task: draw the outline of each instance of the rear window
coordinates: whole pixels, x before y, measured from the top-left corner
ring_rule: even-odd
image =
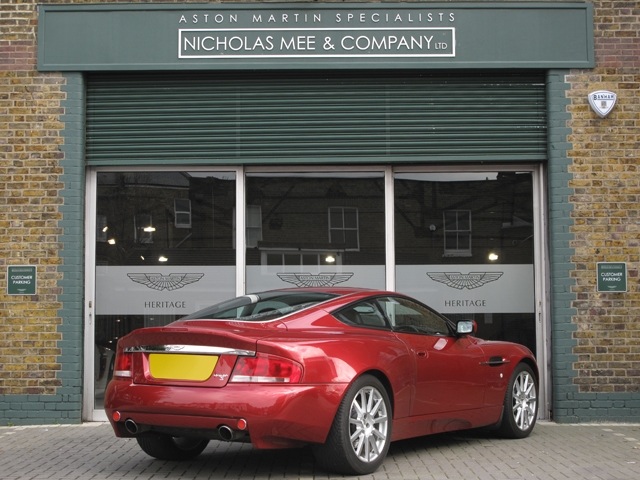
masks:
[[[318,292],[263,292],[265,293],[251,294],[242,296],[210,306],[182,318],[182,320],[197,319],[235,319],[249,321],[260,321],[274,319],[325,301],[338,296],[333,294]]]

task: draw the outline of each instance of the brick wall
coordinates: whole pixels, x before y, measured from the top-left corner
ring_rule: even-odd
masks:
[[[574,237],[569,245],[574,251],[572,272],[575,314],[572,319],[574,345],[573,382],[579,395],[570,398],[569,408],[563,410],[569,418],[640,418],[640,292],[638,286],[638,268],[640,257],[640,63],[640,3],[633,1],[608,1],[593,1],[595,9],[595,50],[597,67],[592,70],[572,70],[567,77],[570,119],[567,124],[571,131],[568,139],[571,143],[569,173],[572,192],[568,199],[573,206],[571,231]],[[627,262],[629,291],[625,293],[598,293],[596,283],[596,262]],[[608,90],[617,93],[617,105],[604,120],[591,110],[586,96],[594,90]]]
[[[27,2],[4,0],[0,10],[0,128],[0,255],[0,395],[34,395],[55,393],[62,381],[58,378],[61,334],[58,329],[63,321],[57,313],[61,307],[59,282],[61,219],[62,188],[60,162],[63,124],[61,120],[63,94],[60,89],[61,79],[59,75],[42,75],[35,72],[35,33],[36,17],[34,5]],[[32,296],[6,295],[7,269],[9,265],[35,265],[37,269],[37,294]]]

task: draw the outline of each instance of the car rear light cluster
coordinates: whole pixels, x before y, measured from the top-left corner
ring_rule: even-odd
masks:
[[[116,355],[113,375],[117,377],[132,377],[133,353],[130,353],[119,350]]]
[[[254,357],[240,356],[237,361],[229,382],[266,383],[298,383],[302,376],[302,369],[301,365],[293,361],[280,357],[263,354],[258,354]]]

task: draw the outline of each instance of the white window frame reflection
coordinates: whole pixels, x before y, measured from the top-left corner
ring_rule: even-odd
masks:
[[[470,210],[447,210],[443,212],[444,240],[444,257],[468,257],[472,255],[472,214]],[[453,215],[456,221],[452,223],[450,220]],[[463,226],[466,224],[466,228]]]
[[[333,206],[328,208],[329,243],[343,245],[345,250],[350,251],[359,251],[360,247],[359,236],[359,212],[357,207]],[[340,225],[334,222],[337,214],[341,220]],[[348,220],[351,216],[355,220],[355,224],[351,224]],[[355,244],[349,240],[355,236]]]

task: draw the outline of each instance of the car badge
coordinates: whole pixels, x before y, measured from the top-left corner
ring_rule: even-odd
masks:
[[[617,98],[617,94],[609,91],[603,90],[598,90],[600,91],[595,91],[588,94],[588,100],[591,107],[599,116],[603,118],[607,116],[615,106]]]

